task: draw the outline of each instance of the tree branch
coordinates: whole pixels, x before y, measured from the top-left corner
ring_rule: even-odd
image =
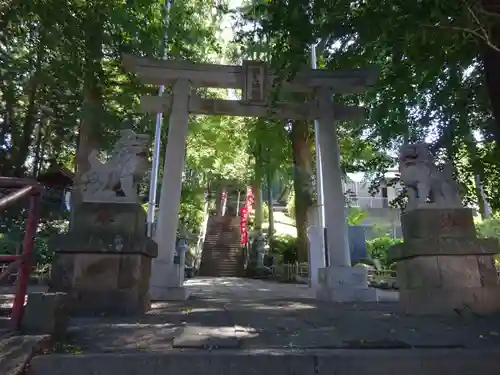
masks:
[[[476,30],[471,29],[462,27],[454,26],[450,26],[432,25],[424,24],[423,27],[441,29],[450,31],[451,30],[456,31],[460,31],[465,33],[470,34],[480,39],[486,43],[489,47],[500,53],[500,47],[492,43],[488,35],[484,35],[482,34]]]

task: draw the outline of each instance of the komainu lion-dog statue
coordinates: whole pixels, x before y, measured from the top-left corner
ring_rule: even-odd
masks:
[[[99,160],[99,155],[97,150],[92,150],[88,157],[90,165],[90,169],[81,176],[81,187],[84,202],[113,202],[134,203],[138,203],[137,190],[137,184],[143,177],[147,168],[148,158],[149,136],[138,134],[131,130],[127,129],[121,131],[119,140],[115,145],[110,159],[104,163]]]
[[[429,144],[423,143],[417,143],[413,144],[405,144],[401,149],[399,155],[399,171],[401,176],[401,180],[408,189],[408,200],[407,209],[424,208],[461,208],[463,207],[459,186],[453,177],[453,167],[451,162],[447,162],[440,171],[435,165],[433,156],[429,148]]]

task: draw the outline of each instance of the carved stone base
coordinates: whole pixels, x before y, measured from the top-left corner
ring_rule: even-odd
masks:
[[[367,270],[362,267],[326,267],[318,269],[318,277],[319,285],[316,291],[316,297],[321,300],[336,302],[373,302],[378,300],[377,293],[375,289],[368,287],[367,276]]]
[[[184,273],[184,268],[179,264],[173,264],[168,262],[163,259],[156,259],[152,266],[152,274],[149,287],[149,295],[153,301],[164,301],[185,300],[188,298],[189,294],[187,289],[183,287]]]
[[[486,314],[500,311],[500,286],[494,261],[493,255],[500,252],[500,247],[495,239],[480,239],[476,237],[471,209],[454,209],[432,210],[420,209],[406,213],[402,217],[404,243],[390,247],[389,258],[397,261],[397,279],[400,290],[400,300],[406,312],[418,314],[440,314],[473,312],[479,314]]]
[[[69,307],[71,315],[87,315],[104,314],[117,315],[143,313],[150,309],[150,301],[148,292],[151,262],[151,257],[141,254],[112,254],[108,253],[102,254],[78,253],[74,254],[59,253],[53,262],[50,291],[67,291],[69,298]]]
[[[157,244],[141,232],[141,222],[144,212],[140,206],[126,205],[108,205],[103,213],[102,205],[87,202],[82,212],[87,214],[76,221],[72,232],[56,236],[53,241],[56,252],[52,268],[50,291],[66,292],[71,315],[111,315],[136,314],[146,312],[150,307],[150,300],[148,292],[152,258],[157,256]],[[100,225],[91,220],[94,214],[103,216],[108,220]]]
[[[190,291],[186,287],[182,286],[156,286],[152,285],[149,290],[151,295],[151,301],[183,301],[188,299],[190,295]]]

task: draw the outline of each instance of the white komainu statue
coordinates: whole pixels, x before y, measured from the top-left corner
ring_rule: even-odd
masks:
[[[425,143],[417,143],[415,144],[406,144],[401,148],[399,156],[399,170],[402,181],[408,189],[408,202],[407,209],[420,208],[462,208],[463,206],[457,182],[453,178],[453,168],[450,161],[443,166],[442,171],[438,170],[434,162],[432,154],[429,149],[429,145]],[[430,204],[426,201],[430,199]]]
[[[98,151],[94,149],[88,156],[88,160],[90,164],[90,169],[81,176],[81,186],[84,202],[106,202],[137,203],[139,200],[137,196],[137,184],[144,175],[147,165],[149,142],[149,136],[137,134],[133,131],[128,129],[120,132],[120,138],[114,147],[111,158],[105,163],[101,162],[98,157]]]

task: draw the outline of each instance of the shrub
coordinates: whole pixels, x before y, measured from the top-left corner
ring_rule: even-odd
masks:
[[[395,238],[388,236],[380,236],[382,237],[375,238],[366,242],[367,251],[367,255],[372,259],[378,259],[384,268],[389,268],[391,264],[387,259],[389,247],[396,244],[402,243],[402,239]]]
[[[298,258],[297,255],[297,238],[289,235],[285,235],[275,237],[272,242],[272,247],[271,252],[281,257],[283,263],[292,263],[296,262]]]
[[[478,233],[478,236],[482,237],[486,237],[499,238],[500,240],[500,219],[498,218],[488,218],[476,224],[476,228]]]
[[[488,237],[500,239],[500,218],[493,217],[483,220],[477,224],[476,222],[476,226],[477,232],[479,237]],[[494,256],[496,266],[500,268],[500,253]]]

